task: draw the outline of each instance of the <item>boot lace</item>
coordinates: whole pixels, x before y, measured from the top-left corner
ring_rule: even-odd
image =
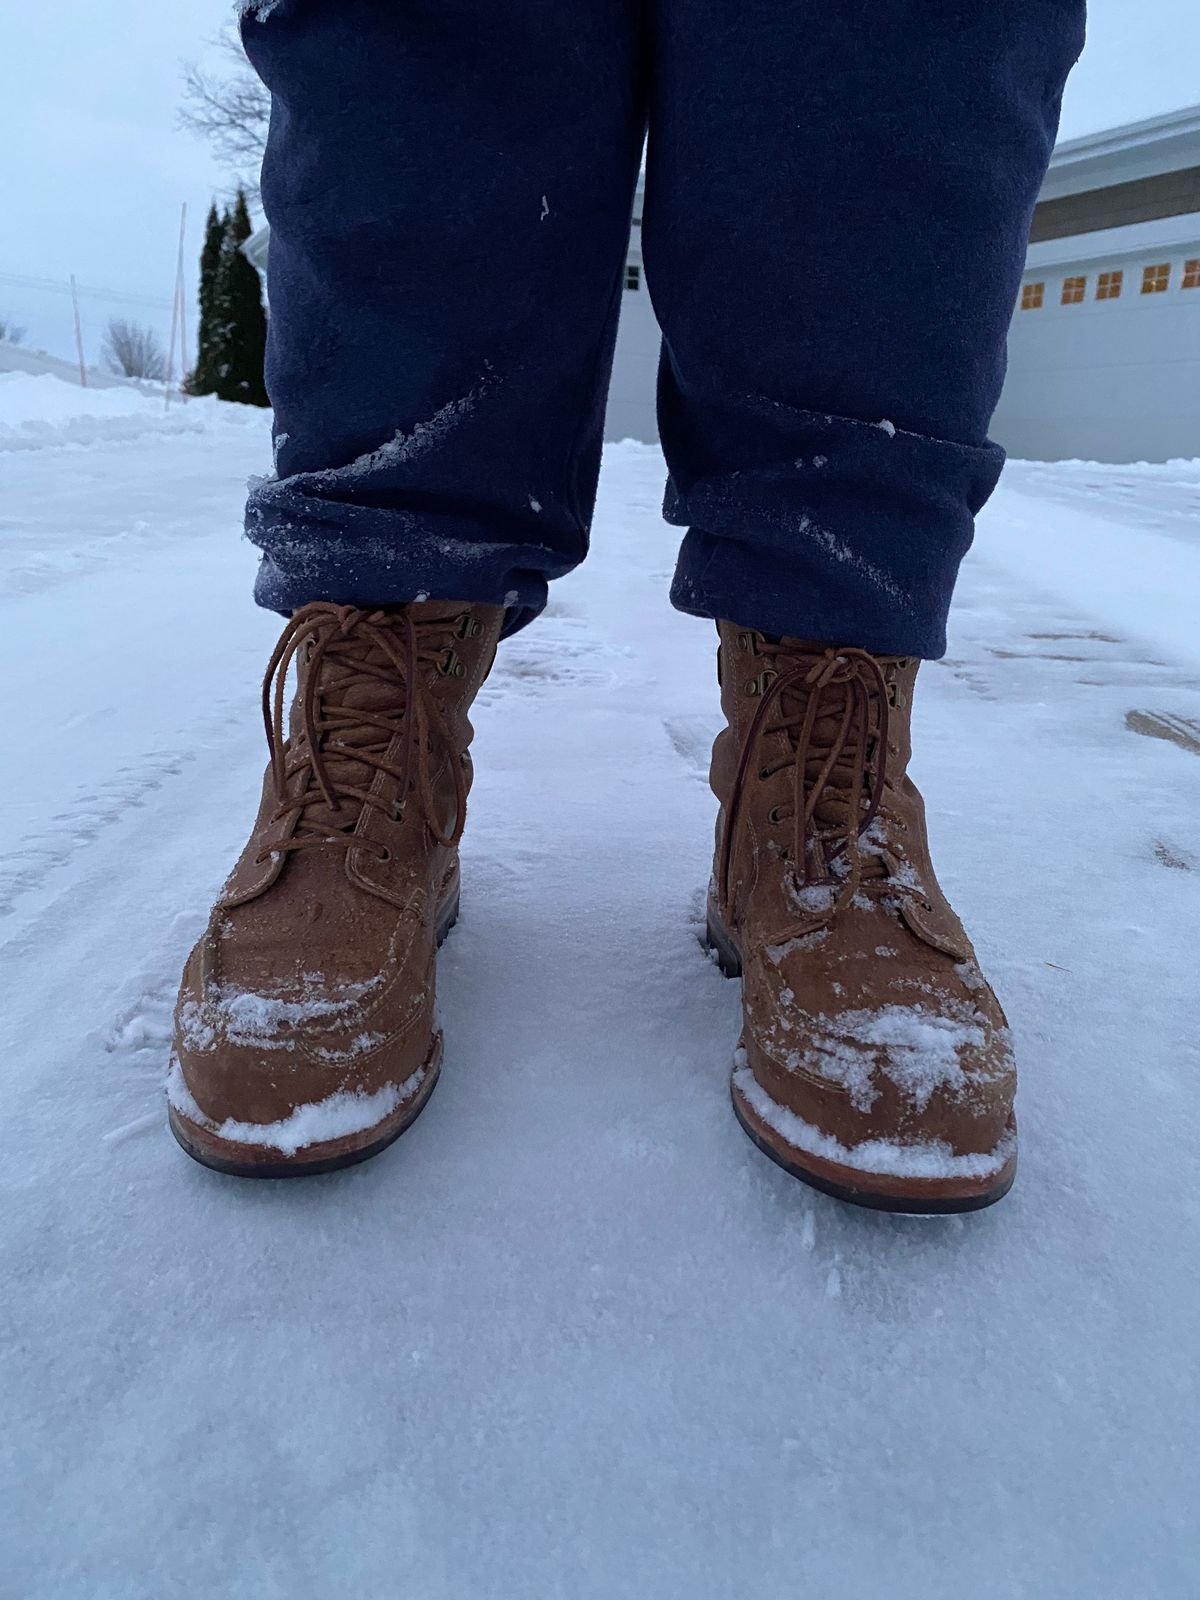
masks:
[[[316,846],[373,847],[355,832],[364,807],[372,807],[392,818],[402,814],[412,792],[434,842],[452,848],[464,829],[466,789],[464,767],[440,707],[426,683],[431,668],[461,676],[463,669],[450,642],[472,627],[471,616],[414,619],[409,608],[370,610],[317,602],[296,612],[285,628],[267,668],[263,686],[263,713],[277,803],[273,823],[297,816],[296,826],[272,851],[291,852]],[[432,780],[444,756],[455,786],[455,818],[448,831],[439,827]],[[289,739],[285,725],[285,697],[289,668],[299,655],[300,685],[295,714],[299,727]],[[371,790],[375,772],[396,780],[398,800],[394,802]],[[381,860],[390,856],[387,846],[375,846]]]
[[[722,905],[731,906],[742,832],[738,825],[760,742],[773,734],[786,734],[791,754],[773,765],[759,766],[758,778],[766,781],[788,765],[794,774],[791,803],[771,808],[770,821],[793,823],[789,862],[801,905],[812,914],[780,937],[799,937],[831,922],[861,891],[904,895],[910,887],[891,876],[877,851],[864,856],[863,839],[880,811],[888,782],[887,763],[890,698],[886,667],[868,651],[786,644],[782,642],[766,644],[775,665],[761,673],[755,686],[760,700],[742,745],[723,834],[717,877]],[[804,893],[823,888],[825,895]]]

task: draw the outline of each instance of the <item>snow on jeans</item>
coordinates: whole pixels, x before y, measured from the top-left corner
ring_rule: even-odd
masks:
[[[945,618],[958,566],[1003,460],[986,431],[1003,379],[1005,341],[1035,199],[1053,146],[1063,82],[1083,43],[1082,0],[746,0],[265,0],[252,0],[241,23],[247,50],[274,97],[262,196],[271,226],[268,385],[276,413],[276,474],[251,492],[247,533],[263,552],[256,598],[281,612],[315,599],[383,605],[429,596],[507,605],[511,632],[544,607],[548,583],[586,555],[633,196],[645,131],[649,130],[643,249],[648,285],[663,335],[657,406],[668,469],[666,519],[686,529],[671,596],[681,610],[775,632],[933,658],[945,650]]]

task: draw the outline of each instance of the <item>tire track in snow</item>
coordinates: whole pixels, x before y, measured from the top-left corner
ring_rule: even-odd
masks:
[[[967,564],[951,623],[952,653],[933,665],[974,696],[999,707],[1016,699],[1039,711],[1049,703],[1075,709],[1075,719],[1084,723],[1099,712],[1106,717],[1105,748],[1117,752],[1117,730],[1143,736],[1148,756],[1159,742],[1186,754],[1200,753],[1200,684],[1189,665],[1161,659],[1146,644],[1097,625],[1090,617],[1022,584],[1015,574],[982,558]],[[1187,791],[1195,782],[1185,768],[1165,769],[1155,762],[1153,778],[1147,761],[1145,818],[1147,825],[1139,853],[1171,871],[1193,871],[1200,856],[1200,835],[1196,829],[1197,807]],[[1178,770],[1178,782],[1170,782],[1170,772]]]
[[[619,664],[628,655],[600,639],[587,619],[558,613],[549,607],[533,624],[499,646],[495,666],[475,702],[482,707],[497,703],[510,693],[537,694],[564,687],[590,687],[616,684]]]
[[[48,818],[48,826],[24,836],[0,855],[0,921],[12,917],[26,897],[47,885],[51,878],[98,844],[102,839],[177,785],[195,764],[227,760],[230,748],[252,736],[242,701],[219,705],[195,726],[188,742],[171,751],[148,751],[121,764],[111,776],[78,790],[69,803]]]
[[[144,807],[150,798],[197,759],[196,750],[170,755],[150,752],[133,766],[123,765],[111,778],[79,792],[65,808],[49,817],[49,827],[20,839],[13,848],[0,854],[0,917],[10,916],[27,893],[39,887],[53,871],[71,862],[79,853],[93,844],[105,831],[126,818],[131,811]]]

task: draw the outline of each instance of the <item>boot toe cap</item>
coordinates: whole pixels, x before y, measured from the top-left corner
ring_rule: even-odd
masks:
[[[303,981],[269,985],[240,983],[228,970],[215,977],[199,946],[186,966],[176,1011],[172,1077],[182,1101],[184,1089],[206,1119],[216,1123],[270,1124],[291,1117],[298,1107],[316,1105],[342,1093],[369,1096],[408,1079],[428,1057],[433,1030],[432,982],[390,983],[386,972],[369,984],[326,984],[317,973],[305,973]]]
[[[994,1153],[1009,1130],[1016,1077],[1011,1038],[1001,1010],[958,982],[931,982],[927,970],[918,981],[899,972],[881,985],[876,972],[859,987],[843,971],[821,983],[806,982],[802,1001],[784,973],[747,973],[746,1064],[765,1092],[776,1102],[849,1148],[880,1140],[901,1145],[943,1147],[956,1157]]]

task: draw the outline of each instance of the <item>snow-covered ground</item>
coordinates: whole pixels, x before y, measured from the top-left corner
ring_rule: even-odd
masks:
[[[245,477],[269,461],[266,418],[209,403],[171,410],[124,391],[89,397],[12,374],[0,378],[0,678],[5,685],[0,900],[3,1066],[0,1070],[0,1594],[22,1600],[368,1596],[368,1600],[962,1600],[1191,1600],[1200,1590],[1198,1379],[1200,804],[1200,468],[1012,467],[964,572],[949,658],[923,673],[917,759],[942,873],[1009,1008],[1022,1055],[1022,1165],[1012,1197],[978,1217],[922,1221],[841,1208],[766,1163],[736,1126],[726,1096],[739,999],[696,942],[714,811],[704,774],[716,717],[712,631],[666,604],[675,535],[657,521],[662,469],[650,449],[609,450],[591,562],[559,586],[543,621],[506,646],[480,704],[463,916],[440,967],[447,1065],[429,1111],[392,1151],[362,1168],[297,1184],[237,1183],[191,1164],[167,1137],[161,1087],[177,968],[250,821],[263,754],[256,688],[277,624],[249,602],[254,553],[236,536]]]

